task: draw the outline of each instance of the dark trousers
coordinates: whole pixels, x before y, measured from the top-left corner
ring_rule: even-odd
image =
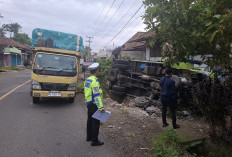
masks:
[[[87,139],[91,139],[93,143],[94,142],[97,142],[98,140],[99,131],[100,121],[94,118],[92,118],[92,116],[98,109],[96,105],[97,104],[91,104],[87,106],[88,110],[88,114],[87,127]]]
[[[162,96],[161,95],[162,107],[162,118],[163,124],[167,123],[166,118],[167,108],[169,108],[171,115],[173,127],[174,126],[176,125],[176,100],[174,100],[170,98]]]

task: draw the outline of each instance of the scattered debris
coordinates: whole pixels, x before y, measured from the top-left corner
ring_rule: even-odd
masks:
[[[116,126],[110,125],[106,127],[110,128],[114,128]]]
[[[187,111],[177,111],[176,114],[177,112],[177,116],[181,116],[186,117],[190,115],[191,114]]]
[[[143,108],[144,107],[149,105],[149,100],[148,100],[144,97],[138,97],[134,99],[134,106]]]
[[[126,135],[124,136],[131,137],[135,137],[135,134],[132,132],[128,132],[124,134]]]
[[[146,108],[146,112],[150,115],[152,115],[154,113],[159,113],[160,115],[161,112],[159,108],[152,106],[150,106]]]

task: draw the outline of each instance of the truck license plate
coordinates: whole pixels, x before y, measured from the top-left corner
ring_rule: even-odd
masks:
[[[48,96],[55,97],[61,97],[61,93],[57,91],[58,92],[54,91],[52,91],[48,93]]]

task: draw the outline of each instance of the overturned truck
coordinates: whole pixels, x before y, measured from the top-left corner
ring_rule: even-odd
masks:
[[[110,88],[113,95],[117,96],[122,97],[126,95],[136,97],[144,97],[148,100],[152,101],[153,100],[158,100],[160,95],[160,91],[159,82],[160,79],[164,74],[166,68],[163,62],[138,61],[132,61],[128,60],[116,59],[113,63],[112,68],[109,72],[109,76],[108,80],[110,81]],[[209,80],[211,75],[207,72],[201,70],[197,70],[193,68],[193,63],[181,63],[177,65],[172,66],[173,74],[172,78],[175,82],[176,87],[180,90],[179,95],[183,103],[188,104],[193,104],[194,102],[191,88],[196,84],[204,80]],[[143,101],[141,98],[141,104]]]

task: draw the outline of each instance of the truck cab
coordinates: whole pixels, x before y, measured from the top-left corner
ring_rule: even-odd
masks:
[[[71,103],[73,103],[76,95],[76,89],[79,71],[80,67],[79,68],[80,62],[80,53],[75,51],[65,50],[52,48],[40,47],[34,47],[33,50],[33,59],[31,77],[31,95],[33,99],[33,103],[38,103],[40,100],[40,98],[63,98],[67,99]]]

